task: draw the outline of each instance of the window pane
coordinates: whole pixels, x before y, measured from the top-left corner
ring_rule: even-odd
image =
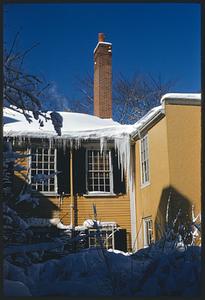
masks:
[[[51,156],[50,158],[50,162],[54,162],[54,156]]]
[[[36,155],[33,154],[32,156],[32,160],[33,162],[36,161]]]
[[[54,191],[54,185],[50,185],[50,191]]]
[[[36,168],[36,163],[32,163],[31,168]]]
[[[38,183],[37,188],[38,186],[38,191],[42,191],[42,185],[39,185]]]

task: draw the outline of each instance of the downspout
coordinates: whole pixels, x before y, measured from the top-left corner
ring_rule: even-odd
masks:
[[[70,149],[70,195],[71,199],[70,206],[70,224],[73,229],[74,226],[73,222],[73,218],[74,202],[73,187],[73,156],[72,149]]]

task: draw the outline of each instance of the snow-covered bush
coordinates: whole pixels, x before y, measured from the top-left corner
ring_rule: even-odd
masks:
[[[27,54],[33,47],[23,52],[16,51],[16,43],[19,36],[18,32],[10,49],[4,49],[3,64],[4,83],[3,84],[3,96],[4,106],[9,106],[12,110],[17,111],[23,114],[28,122],[31,123],[33,118],[39,121],[39,126],[44,126],[44,122],[51,121],[58,135],[61,135],[62,118],[57,112],[53,112],[48,116],[46,111],[42,110],[41,102],[45,99],[47,93],[44,93],[49,85],[44,83],[38,76],[32,75],[24,70],[24,59]],[[27,173],[25,174],[26,169],[17,161],[30,155],[26,154],[18,153],[13,149],[11,141],[5,138],[3,142],[3,225],[3,238],[5,246],[12,243],[29,243],[32,239],[32,231],[25,218],[24,218],[18,214],[16,209],[18,204],[25,202],[30,203],[32,208],[38,206],[39,199],[33,196],[31,186],[27,183],[28,179]],[[24,178],[25,182],[22,189],[17,196],[13,190],[14,172],[20,172]],[[42,178],[39,180],[48,180],[48,178]]]

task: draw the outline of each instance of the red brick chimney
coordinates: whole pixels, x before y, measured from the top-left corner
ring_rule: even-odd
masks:
[[[99,32],[98,37],[98,43],[94,51],[94,115],[103,118],[112,118],[112,44],[104,41],[104,34]]]

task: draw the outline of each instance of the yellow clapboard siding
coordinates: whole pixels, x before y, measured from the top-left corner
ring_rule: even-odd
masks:
[[[77,209],[75,213],[76,225],[82,225],[86,219],[93,219],[93,204],[97,205],[96,206],[97,212],[97,217],[99,221],[115,222],[122,228],[127,230],[127,235],[128,249],[131,245],[130,238],[131,229],[130,218],[130,200],[128,195],[119,195],[121,196],[105,197],[86,197],[80,196],[74,199],[75,206]],[[66,225],[70,224],[71,209],[70,205],[71,201],[69,196],[65,196],[61,202],[58,196],[48,196],[41,199],[40,201],[45,201],[47,198],[48,203],[56,207],[54,208],[49,216],[51,218],[59,217],[62,223]],[[29,157],[22,159],[18,162],[23,166],[28,167],[29,163]],[[45,213],[45,217],[47,217],[47,207],[45,203],[42,205],[44,212],[40,208],[40,212],[41,218]],[[15,171],[15,175],[20,179],[25,180],[22,175]],[[26,150],[17,151],[21,153],[27,154]],[[27,174],[27,171],[23,171],[22,173]]]

